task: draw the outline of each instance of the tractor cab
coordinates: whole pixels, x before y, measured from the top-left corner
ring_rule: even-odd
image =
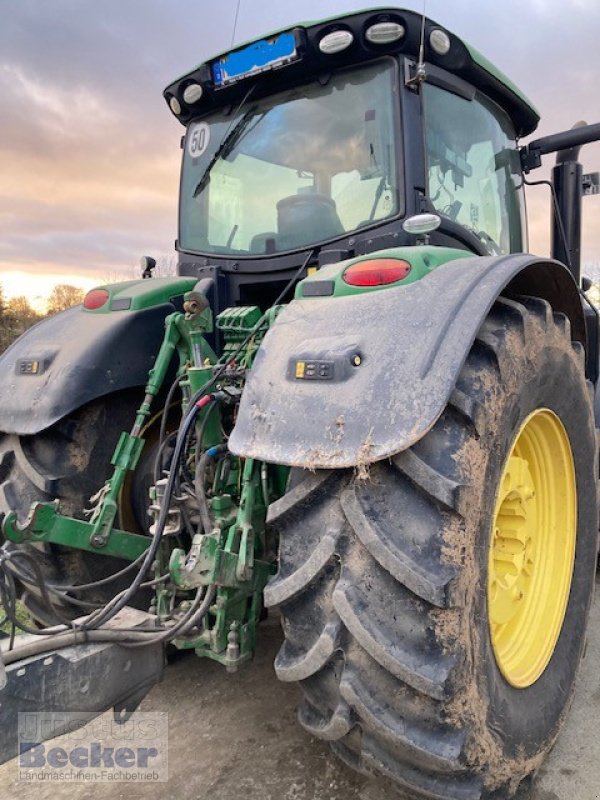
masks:
[[[202,274],[206,267],[227,276],[225,303],[264,305],[312,250],[312,262],[320,265],[394,246],[415,244],[415,238],[402,229],[406,218],[424,212],[435,212],[442,222],[430,241],[484,256],[526,251],[527,241],[518,137],[530,133],[538,123],[537,112],[514,86],[475,51],[440,26],[413,13],[395,10],[378,10],[292,27],[208,61],[170,85],[164,95],[172,112],[186,128],[183,147],[178,248],[181,274]]]

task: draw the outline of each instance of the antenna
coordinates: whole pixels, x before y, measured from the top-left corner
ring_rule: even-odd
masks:
[[[424,61],[424,44],[425,30],[426,8],[426,4],[427,0],[423,0],[423,8],[421,26],[421,31],[419,53],[419,64],[422,64]]]
[[[414,76],[407,82],[407,85],[415,86],[417,89],[426,79],[426,73],[424,59],[425,22],[426,20],[426,4],[427,0],[423,0],[423,6],[419,50],[417,63]]]
[[[240,10],[241,0],[237,0],[237,5],[234,20],[234,22],[230,47],[233,48],[237,27],[239,15]]]

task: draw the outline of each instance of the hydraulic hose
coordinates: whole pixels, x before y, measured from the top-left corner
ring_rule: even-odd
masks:
[[[52,632],[52,636],[42,637],[2,653],[2,661],[7,665],[28,657],[79,644],[92,643],[116,643],[129,647],[140,647],[162,643],[186,634],[204,618],[214,599],[216,587],[212,584],[204,595],[199,591],[192,606],[181,620],[170,628],[157,632],[153,629],[78,629],[60,632]]]
[[[184,617],[181,619],[172,627],[159,632],[151,638],[138,642],[127,643],[127,646],[134,647],[142,646],[149,644],[165,643],[174,639],[188,634],[207,614],[213,602],[216,591],[215,585],[210,585],[204,595],[199,590],[192,605]]]
[[[201,524],[205,534],[210,534],[212,527],[212,519],[211,521],[204,485],[206,468],[208,461],[216,457],[227,450],[227,445],[218,445],[205,451],[197,462],[194,483],[195,496],[197,501],[200,514]]]
[[[142,644],[150,643],[147,633],[139,631],[124,632],[116,629],[84,630],[70,630],[63,633],[56,633],[51,636],[41,638],[16,647],[11,650],[2,653],[2,660],[5,665],[36,655],[79,644],[94,643],[118,643],[124,645],[131,643]]]
[[[172,467],[169,473],[165,490],[164,501],[161,506],[152,540],[140,569],[129,588],[115,602],[111,602],[97,612],[93,613],[82,626],[87,630],[101,626],[110,619],[128,603],[138,590],[143,582],[144,576],[153,563],[159,548],[168,516],[170,503],[177,477],[177,470]],[[172,465],[178,464],[188,435],[199,409],[196,402],[187,415],[183,418],[176,441],[172,461]]]

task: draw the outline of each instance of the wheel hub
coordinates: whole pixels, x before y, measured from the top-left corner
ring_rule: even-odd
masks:
[[[490,576],[492,602],[490,606],[490,615],[493,623],[498,625],[507,623],[520,609],[531,578],[533,567],[535,528],[537,523],[534,499],[535,492],[527,461],[514,455],[509,458],[505,470],[501,489],[502,499],[496,517],[492,546],[493,571]]]
[[[538,409],[525,420],[514,441],[499,482],[490,543],[488,582],[488,612],[491,640],[497,664],[505,679],[516,688],[527,688],[540,678],[550,661],[560,634],[567,605],[574,563],[576,532],[576,491],[573,459],[567,434],[559,418],[550,409]]]

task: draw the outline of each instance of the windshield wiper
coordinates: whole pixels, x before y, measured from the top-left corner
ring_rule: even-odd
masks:
[[[248,109],[224,138],[212,157],[200,179],[194,191],[193,196],[195,198],[203,191],[210,177],[211,172],[217,162],[225,158],[229,155],[244,133],[254,115],[255,107]]]

